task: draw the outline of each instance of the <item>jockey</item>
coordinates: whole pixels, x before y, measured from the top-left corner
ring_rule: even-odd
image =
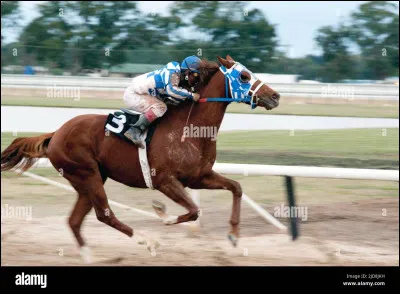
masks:
[[[199,68],[201,60],[195,56],[189,56],[184,59],[181,64],[174,61],[169,63],[160,69],[155,71],[140,75],[132,79],[132,83],[125,91],[123,99],[127,108],[141,113],[137,122],[123,134],[141,148],[144,148],[144,144],[140,138],[143,131],[156,119],[164,115],[167,110],[167,104],[177,105],[182,101],[188,99],[198,101],[200,96],[195,90],[195,86],[199,83],[200,73]]]

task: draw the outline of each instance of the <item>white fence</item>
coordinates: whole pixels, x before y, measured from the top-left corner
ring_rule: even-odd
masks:
[[[264,82],[284,96],[312,98],[320,98],[363,99],[394,100],[399,100],[399,85],[361,84],[346,84],[332,83],[328,84],[324,83],[314,84],[284,83],[271,83],[265,78]],[[131,82],[131,78],[96,77],[76,76],[46,76],[24,75],[17,75],[5,74],[1,76],[1,86],[7,88],[36,88],[59,87],[78,87],[82,90],[110,90],[123,91]]]
[[[399,181],[399,170],[389,170],[367,169],[343,168],[330,168],[324,167],[302,166],[287,166],[267,165],[245,164],[237,164],[215,163],[214,170],[222,174],[228,174],[237,175],[239,174],[247,176],[256,175],[282,176],[301,177],[324,178],[351,179],[375,180],[390,181]]]
[[[287,186],[288,201],[291,206],[295,206],[294,193],[291,181],[292,177],[334,178],[347,179],[381,180],[384,181],[399,181],[399,170],[358,169],[350,168],[335,168],[304,166],[289,166],[267,165],[243,164],[215,163],[213,167],[214,171],[223,174],[251,176],[255,175],[274,176],[284,176],[290,179],[290,187]],[[242,199],[263,218],[279,229],[287,231],[287,227],[276,219],[263,208],[243,193]],[[127,206],[110,199],[109,203],[114,206],[129,210],[149,217],[158,218],[156,214]],[[70,191],[74,191],[72,187],[36,175],[26,171],[25,175]],[[33,167],[53,167],[48,159],[40,159]],[[200,192],[197,190],[192,190],[191,193],[196,204],[200,207]],[[295,240],[294,233],[297,237],[297,226],[295,222],[292,218],[292,234]],[[200,219],[195,224],[200,225]],[[183,223],[184,226],[190,223]],[[288,181],[285,183],[288,185]]]
[[[213,171],[227,175],[237,175],[252,176],[256,175],[277,176],[305,177],[320,178],[354,179],[391,181],[399,181],[399,170],[364,169],[348,168],[335,168],[306,166],[292,166],[270,165],[246,164],[240,164],[220,163],[216,162],[213,167]],[[44,158],[38,161],[33,167],[53,167],[48,159]]]

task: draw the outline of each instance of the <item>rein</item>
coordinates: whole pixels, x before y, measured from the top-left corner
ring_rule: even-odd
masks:
[[[200,103],[211,102],[228,102],[230,103],[234,101],[234,99],[229,97],[228,83],[228,79],[229,78],[225,77],[225,97],[215,98],[201,98],[197,101]]]
[[[192,104],[187,118],[185,127],[187,127],[188,122],[191,114],[194,103],[194,99],[192,102]],[[185,134],[184,132],[181,138],[181,142],[184,142],[185,138]]]

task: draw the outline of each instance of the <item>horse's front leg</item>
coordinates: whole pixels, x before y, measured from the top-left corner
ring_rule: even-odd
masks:
[[[177,203],[187,209],[188,213],[178,216],[170,215],[166,213],[166,206],[162,202],[158,201],[153,201],[153,207],[158,215],[163,220],[164,224],[169,225],[183,223],[191,221],[194,221],[198,218],[199,210],[198,208],[191,198],[187,195],[181,182],[175,178],[171,177],[163,184],[161,184],[158,190]]]
[[[213,171],[212,171],[203,177],[197,182],[189,187],[193,189],[226,189],[231,191],[233,195],[233,202],[231,218],[230,222],[231,226],[231,230],[228,235],[229,239],[236,248],[239,232],[240,210],[241,205],[242,189],[240,183],[233,180],[227,178]]]

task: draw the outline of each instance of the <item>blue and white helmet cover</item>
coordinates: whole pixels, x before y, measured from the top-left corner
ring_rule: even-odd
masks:
[[[199,68],[201,60],[197,56],[191,55],[193,56],[189,56],[184,59],[181,64],[181,69],[190,69],[191,71],[199,73]]]

